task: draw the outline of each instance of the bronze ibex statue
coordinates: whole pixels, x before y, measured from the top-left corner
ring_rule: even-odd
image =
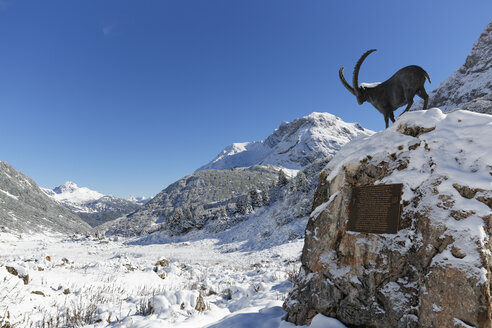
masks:
[[[397,71],[394,75],[384,82],[380,83],[366,84],[358,85],[358,76],[361,65],[367,56],[377,49],[373,49],[364,53],[357,62],[354,69],[352,87],[348,83],[343,76],[344,67],[340,68],[339,72],[339,76],[342,83],[357,99],[359,105],[367,101],[373,105],[378,111],[384,115],[386,129],[389,125],[389,118],[393,123],[395,120],[393,112],[398,108],[406,104],[406,108],[402,113],[406,112],[413,104],[413,99],[416,94],[424,100],[423,109],[426,109],[429,97],[424,87],[426,78],[431,82],[428,73],[419,66],[413,65],[405,67]]]

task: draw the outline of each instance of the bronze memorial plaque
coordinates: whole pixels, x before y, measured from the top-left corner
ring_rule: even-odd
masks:
[[[349,213],[348,230],[357,232],[378,233],[397,233],[399,226],[401,206],[400,204],[403,184],[400,184],[377,185],[358,187],[352,188],[352,195],[349,207]]]

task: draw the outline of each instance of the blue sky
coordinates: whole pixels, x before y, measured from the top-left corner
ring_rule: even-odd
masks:
[[[420,65],[428,71],[433,83],[425,87],[430,91],[463,64],[474,43],[492,17],[492,1],[315,1],[266,0],[92,1],[44,1],[0,0],[0,157],[34,179],[39,185],[52,188],[68,180],[104,193],[124,197],[130,194],[150,196],[214,158],[229,143],[264,139],[283,121],[289,121],[316,111],[330,112],[348,122],[359,122],[365,127],[375,130],[384,129],[383,116],[368,104],[360,106],[338,81],[338,69],[344,65],[350,75],[355,62],[364,51],[373,48],[379,49],[367,59],[360,76],[360,82],[384,81],[400,68],[412,64]]]

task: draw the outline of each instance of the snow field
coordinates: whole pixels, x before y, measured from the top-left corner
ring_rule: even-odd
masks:
[[[223,245],[217,246],[217,240],[205,239],[191,242],[144,245],[128,245],[122,240],[81,237],[63,238],[59,236],[37,236],[2,234],[0,238],[0,322],[7,320],[16,327],[53,327],[72,324],[77,327],[105,327],[109,326],[132,327],[295,327],[282,320],[284,313],[281,306],[291,286],[289,279],[298,272],[299,264],[298,260],[303,244],[301,240],[255,252],[223,252]],[[197,311],[200,294],[203,299],[204,312]],[[17,276],[7,271],[7,267],[15,268]],[[29,275],[29,284],[20,278]],[[239,248],[231,244],[229,249]]]

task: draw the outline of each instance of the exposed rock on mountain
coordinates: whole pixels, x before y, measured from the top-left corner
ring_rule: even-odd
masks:
[[[254,166],[249,168],[241,168],[229,170],[208,170],[198,171],[175,182],[162,191],[138,211],[109,225],[111,233],[129,235],[153,232],[157,230],[165,230],[176,234],[183,233],[195,228],[201,229],[207,221],[214,219],[225,218],[229,216],[237,216],[246,214],[250,209],[253,197],[258,204],[263,204],[268,196],[266,190],[276,183],[281,167],[267,166]]]
[[[69,181],[53,189],[42,189],[46,194],[56,201],[61,204],[80,217],[90,225],[94,227],[133,212],[141,207],[143,200],[139,201],[137,198],[123,199],[112,196],[104,195],[98,192],[85,187],[80,187],[73,182]]]
[[[151,234],[144,234],[134,242],[140,244],[173,242],[209,238],[219,239],[221,243],[241,244],[241,250],[258,250],[286,243],[303,237],[308,216],[311,211],[313,195],[318,181],[319,174],[328,162],[330,158],[324,158],[316,161],[292,177],[287,176],[283,171],[279,171],[276,183],[263,190],[252,190],[248,193],[234,199],[208,204],[198,213],[194,211],[195,215],[185,216],[181,220],[161,223],[159,229],[150,230]],[[195,226],[185,234],[175,233],[189,227],[199,221],[204,227],[199,228]]]
[[[445,111],[452,110],[458,108],[484,113],[492,114],[492,22],[490,22],[473,47],[464,64],[434,90],[430,93],[429,108],[433,107],[437,107]],[[422,102],[420,101],[412,107],[412,110],[417,110],[422,108]]]
[[[345,146],[330,162],[321,175],[314,199],[314,209],[307,224],[304,249],[301,257],[302,267],[293,290],[284,304],[288,320],[300,324],[306,324],[317,313],[335,317],[350,326],[389,327],[491,327],[491,307],[490,282],[492,263],[491,247],[492,219],[492,154],[487,151],[492,135],[492,116],[465,111],[455,111],[446,115],[436,108],[430,110],[407,113],[389,128],[368,138],[357,140]],[[347,230],[348,210],[353,186],[403,183],[401,225],[397,234],[380,234],[352,232]]]
[[[263,141],[235,143],[227,147],[213,160],[198,170],[215,169],[229,169],[237,167],[245,167],[255,165],[276,165],[291,169],[302,169],[317,159],[333,155],[346,143],[358,136],[372,134],[373,132],[363,128],[359,123],[346,123],[339,118],[329,113],[314,113],[307,116],[297,119],[292,122],[284,122],[268,137]]]
[[[33,180],[16,170],[6,162],[0,162],[0,228],[7,231],[26,232],[60,232],[64,233],[85,232],[90,230],[90,226],[68,210],[51,199],[41,190]]]
[[[310,206],[312,194],[306,199],[307,189],[294,196],[303,183],[305,188],[313,182],[316,183],[318,174],[321,169],[318,163],[328,161],[342,145],[357,137],[372,135],[375,132],[362,128],[358,123],[350,124],[344,122],[339,118],[327,113],[313,113],[305,117],[283,124],[264,141],[241,144],[234,144],[226,148],[221,155],[194,173],[170,185],[136,213],[107,225],[109,233],[128,234],[137,234],[161,231],[175,235],[206,227],[205,231],[214,232],[224,230],[245,219],[257,209],[283,199],[283,205],[276,204],[287,212],[279,214],[277,207],[265,215],[274,217],[279,222],[286,223],[294,217],[305,217]],[[299,167],[306,170],[292,181],[289,176],[297,174]],[[285,207],[287,203],[295,208],[287,211]],[[271,162],[277,165],[264,165]]]

